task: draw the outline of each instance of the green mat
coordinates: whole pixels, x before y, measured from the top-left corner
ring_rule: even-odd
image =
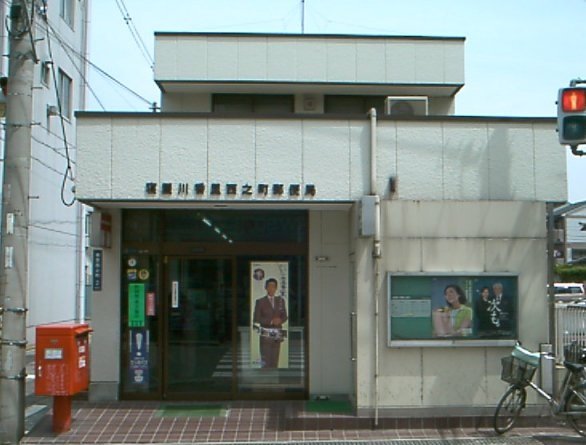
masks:
[[[352,404],[346,400],[310,400],[305,403],[305,412],[330,413],[338,413],[351,414],[353,410]]]
[[[226,417],[228,413],[228,409],[222,405],[217,404],[203,405],[199,404],[195,405],[181,404],[175,405],[165,405],[160,407],[157,413],[157,416],[162,417]]]

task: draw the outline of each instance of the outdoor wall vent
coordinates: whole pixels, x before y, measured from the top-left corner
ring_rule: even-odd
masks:
[[[424,116],[428,115],[428,98],[424,96],[388,96],[385,100],[385,114],[393,116]]]

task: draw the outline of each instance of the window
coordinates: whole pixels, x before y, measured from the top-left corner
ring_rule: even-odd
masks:
[[[213,97],[213,111],[227,113],[256,113],[277,114],[292,113],[294,108],[294,103],[293,96],[289,95],[260,95],[238,94],[215,94]]]
[[[71,101],[72,85],[72,79],[68,76],[61,70],[59,70],[58,75],[58,92],[59,98],[61,105],[61,112],[62,116],[67,118],[71,118],[71,111],[72,105]]]
[[[375,107],[378,113],[382,113],[384,109],[384,104],[385,96],[361,96],[339,95],[327,95],[325,98],[325,113],[354,114],[363,114],[368,112],[371,108]]]
[[[60,16],[69,26],[73,27],[74,13],[74,4],[75,6],[74,0],[60,0]]]

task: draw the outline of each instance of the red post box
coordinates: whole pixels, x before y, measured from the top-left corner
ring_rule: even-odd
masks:
[[[35,375],[35,394],[53,396],[53,431],[58,432],[69,431],[71,424],[71,398],[75,394],[88,389],[89,383],[89,334],[92,330],[88,324],[62,324],[41,325],[36,328]]]

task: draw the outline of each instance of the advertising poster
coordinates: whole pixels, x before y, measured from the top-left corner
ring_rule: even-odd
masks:
[[[400,275],[388,274],[389,341],[398,340],[451,339],[481,339],[496,340],[501,339],[512,340],[517,338],[517,314],[518,300],[517,277],[509,275]]]
[[[149,383],[149,331],[143,328],[129,329],[129,350],[130,354],[129,361],[129,374],[130,383],[135,386],[144,386],[148,387]]]
[[[251,329],[250,336],[251,366],[254,368],[267,369],[288,368],[289,364],[288,329],[289,297],[288,293],[289,285],[289,267],[288,262],[259,262],[250,262]]]

